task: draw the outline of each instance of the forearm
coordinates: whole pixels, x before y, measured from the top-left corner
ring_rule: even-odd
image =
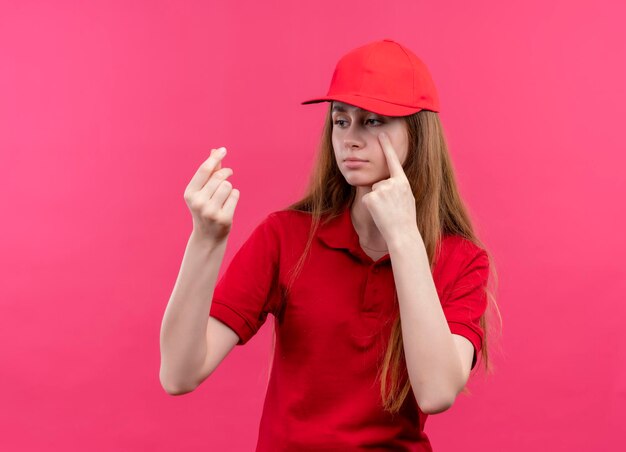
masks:
[[[431,273],[426,250],[418,231],[403,235],[391,243],[389,248],[395,284],[398,297],[405,357],[409,378],[417,401],[421,409],[440,411],[446,409],[453,403],[462,381],[462,368],[461,361],[443,311]]]
[[[194,376],[201,368],[207,354],[207,327],[213,293],[226,246],[226,241],[216,246],[192,234],[189,239],[176,282],[162,320],[160,339],[161,360],[160,377],[162,386],[176,390],[194,385]]]

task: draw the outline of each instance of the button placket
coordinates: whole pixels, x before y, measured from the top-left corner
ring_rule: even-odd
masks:
[[[380,272],[380,267],[374,264],[369,266],[365,290],[363,296],[364,298],[361,304],[362,306],[362,312],[367,315],[378,315],[380,310],[380,292],[379,288],[380,282],[380,276],[378,276]]]

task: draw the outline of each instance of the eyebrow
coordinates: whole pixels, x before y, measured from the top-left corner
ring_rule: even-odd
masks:
[[[338,111],[339,112],[347,112],[347,109],[342,105],[333,104],[332,112]],[[367,111],[359,107],[351,107],[352,110],[354,110],[362,112],[367,112]]]

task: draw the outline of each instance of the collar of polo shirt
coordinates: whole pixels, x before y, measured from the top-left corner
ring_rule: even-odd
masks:
[[[320,241],[329,248],[338,249],[346,249],[356,256],[365,261],[372,260],[362,249],[359,242],[359,237],[352,223],[349,204],[342,209],[340,214],[332,218],[323,218],[318,228],[317,236]],[[384,262],[390,259],[388,254],[379,259],[380,262]]]

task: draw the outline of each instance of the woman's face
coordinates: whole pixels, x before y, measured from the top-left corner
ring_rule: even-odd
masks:
[[[333,123],[332,134],[332,143],[337,164],[341,172],[349,184],[355,186],[370,186],[379,181],[390,177],[388,165],[378,135],[382,131],[387,133],[400,162],[404,163],[408,149],[408,135],[405,121],[400,117],[394,117],[377,114],[346,103],[333,101],[332,119]],[[348,162],[346,158],[357,158],[365,161],[361,163]]]

